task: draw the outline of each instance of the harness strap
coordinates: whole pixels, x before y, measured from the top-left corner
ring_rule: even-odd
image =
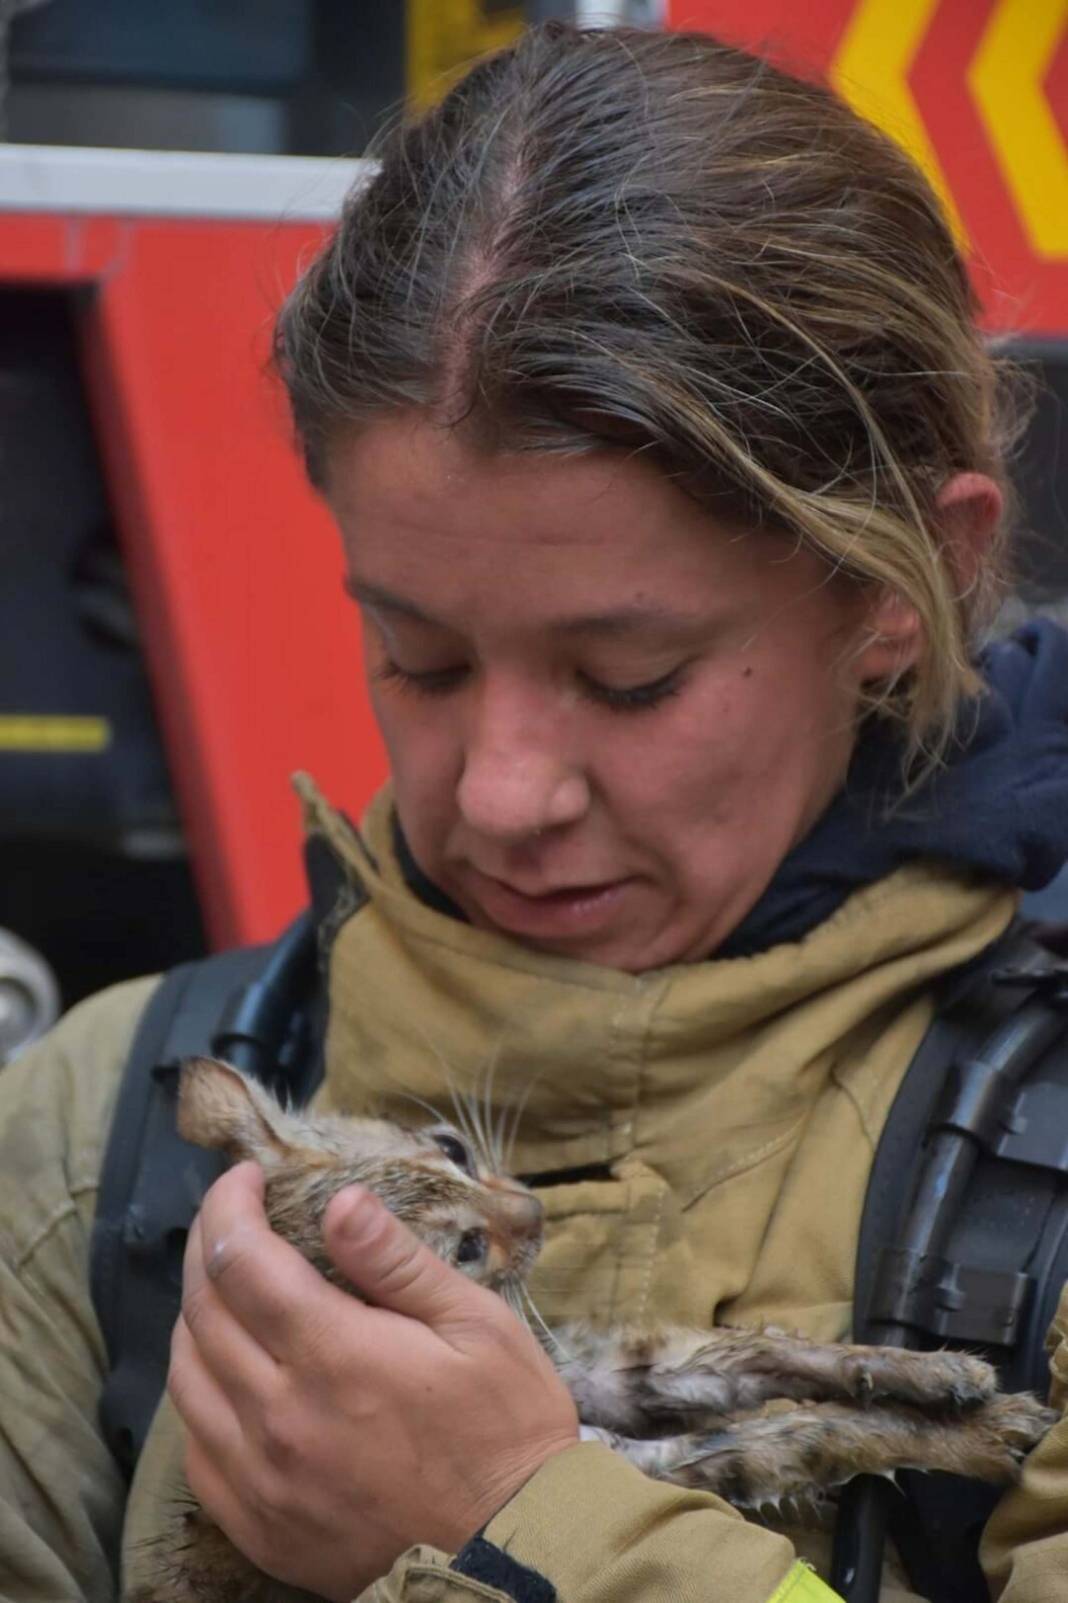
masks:
[[[1068,1094],[1068,1056],[1063,1049],[1068,1017],[1062,1005],[1066,978],[1051,954],[1026,928],[1015,926],[977,961],[951,978],[933,1024],[903,1080],[875,1156],[857,1247],[855,1340],[926,1349],[955,1342],[985,1349],[1007,1389],[1048,1389],[1042,1339],[1068,1268],[1068,1156],[1047,1129],[1043,1112]],[[978,1536],[1000,1493],[959,1477],[904,1473],[897,1489],[865,1476],[848,1485],[841,1500],[831,1578],[848,1603],[873,1603],[879,1594],[884,1532],[889,1527],[914,1587],[934,1603],[972,1603],[987,1592],[977,1559]]]
[[[305,1100],[322,1074],[305,1005],[315,986],[315,925],[307,912],[274,944],[228,952],[175,968],[161,980],[140,1022],[122,1080],[105,1156],[91,1244],[90,1288],[111,1366],[100,1399],[100,1420],[106,1440],[127,1477],[131,1476],[165,1384],[171,1333],[180,1305],[182,1264],[187,1232],[203,1195],[225,1167],[224,1155],[188,1144],[177,1132],[174,1106],[180,1060],[210,1050],[298,1100]]]

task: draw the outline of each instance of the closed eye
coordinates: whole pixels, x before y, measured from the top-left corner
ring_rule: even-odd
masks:
[[[584,674],[579,675],[580,687],[587,698],[614,711],[635,711],[655,707],[680,691],[684,683],[684,668],[676,667],[666,674],[654,680],[634,685],[618,687],[605,685]]]
[[[419,672],[407,671],[391,660],[386,660],[375,667],[371,676],[378,683],[391,683],[425,696],[447,695],[459,687],[468,669],[463,666]]]
[[[473,1160],[468,1147],[458,1136],[448,1131],[432,1131],[432,1138],[446,1158],[469,1176],[474,1177],[475,1172]]]
[[[576,676],[580,693],[588,700],[611,711],[628,712],[645,710],[655,707],[678,693],[685,683],[685,664],[653,680],[627,686],[609,686],[581,671]],[[387,660],[374,668],[372,677],[378,682],[394,683],[405,689],[427,697],[446,696],[461,688],[470,671],[466,665],[416,672],[404,669],[392,660]]]

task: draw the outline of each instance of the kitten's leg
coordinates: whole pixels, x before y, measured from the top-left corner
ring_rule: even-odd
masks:
[[[826,1491],[862,1473],[885,1474],[901,1469],[943,1470],[999,1484],[1015,1481],[1022,1459],[1059,1417],[1027,1395],[998,1397],[957,1420],[938,1420],[908,1408],[878,1408],[865,1413],[837,1403],[819,1403],[766,1416],[750,1416],[711,1434],[633,1441],[602,1430],[583,1428],[584,1439],[602,1439],[650,1475],[680,1485],[716,1493],[739,1508],[756,1510],[788,1500],[804,1503],[821,1501]]]
[[[152,1582],[140,1585],[123,1603],[317,1603],[312,1594],[271,1579],[258,1569],[234,1547],[222,1532],[191,1499],[188,1506],[175,1512],[170,1529],[145,1545],[151,1552]]]
[[[776,1398],[850,1400],[863,1404],[891,1400],[936,1413],[957,1412],[974,1407],[993,1396],[997,1388],[995,1371],[982,1360],[958,1352],[920,1353],[893,1348],[836,1344],[823,1345],[777,1331],[719,1327],[707,1332],[670,1327],[650,1334],[619,1331],[600,1333],[579,1327],[561,1329],[555,1361],[576,1402],[582,1419],[629,1435],[662,1434],[666,1428],[709,1424]]]

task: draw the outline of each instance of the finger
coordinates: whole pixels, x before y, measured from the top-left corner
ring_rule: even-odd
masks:
[[[318,1334],[323,1322],[322,1301],[343,1299],[344,1294],[327,1283],[296,1249],[271,1230],[262,1207],[262,1180],[257,1181],[255,1165],[241,1164],[222,1176],[207,1193],[199,1215],[200,1257],[190,1256],[187,1295],[198,1296],[204,1278],[246,1332],[277,1361],[284,1364],[306,1349],[310,1328]]]
[[[441,1260],[386,1208],[379,1198],[362,1186],[352,1185],[341,1192],[329,1203],[324,1222],[324,1239],[328,1253],[339,1271],[376,1307],[404,1315],[444,1332],[450,1325],[470,1323],[473,1301],[484,1314],[483,1300],[491,1310],[502,1305],[500,1301]]]
[[[194,1444],[198,1453],[221,1465],[240,1463],[243,1456],[244,1433],[239,1418],[228,1397],[202,1362],[184,1321],[179,1318],[172,1336],[171,1353],[167,1384],[168,1394],[186,1429],[188,1442]]]
[[[233,1479],[224,1466],[218,1455],[202,1447],[190,1436],[185,1444],[184,1469],[186,1482],[193,1496],[209,1517],[210,1521],[226,1534],[235,1545],[247,1540],[245,1533],[246,1518],[241,1500],[235,1489]]]
[[[242,1324],[219,1294],[205,1266],[201,1224],[198,1216],[190,1232],[185,1255],[181,1317],[179,1324],[185,1343],[194,1349],[197,1357],[221,1386],[242,1418],[261,1406],[277,1383],[279,1367],[274,1357]]]

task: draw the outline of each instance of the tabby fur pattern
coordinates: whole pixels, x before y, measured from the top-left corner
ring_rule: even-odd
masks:
[[[972,1355],[814,1342],[772,1329],[604,1331],[565,1325],[544,1338],[579,1410],[584,1438],[604,1441],[652,1477],[715,1493],[754,1516],[781,1508],[818,1507],[832,1490],[859,1473],[891,1475],[898,1469],[943,1470],[1004,1485],[1016,1480],[1022,1460],[1057,1417],[1029,1395],[1002,1395],[993,1368]],[[541,1246],[541,1206],[525,1186],[497,1171],[472,1131],[441,1123],[409,1131],[387,1120],[287,1112],[265,1090],[225,1063],[193,1058],[181,1070],[178,1127],[187,1140],[262,1164],[266,1175],[265,1206],[269,1222],[332,1282],[355,1294],[324,1253],[321,1222],[331,1196],[353,1181],[369,1186],[437,1254],[504,1296],[523,1315],[523,1282]],[[267,1579],[239,1554],[190,1497],[159,1546],[156,1580],[131,1603],[308,1603],[310,1595]],[[797,1405],[768,1413],[767,1406],[784,1400]]]

